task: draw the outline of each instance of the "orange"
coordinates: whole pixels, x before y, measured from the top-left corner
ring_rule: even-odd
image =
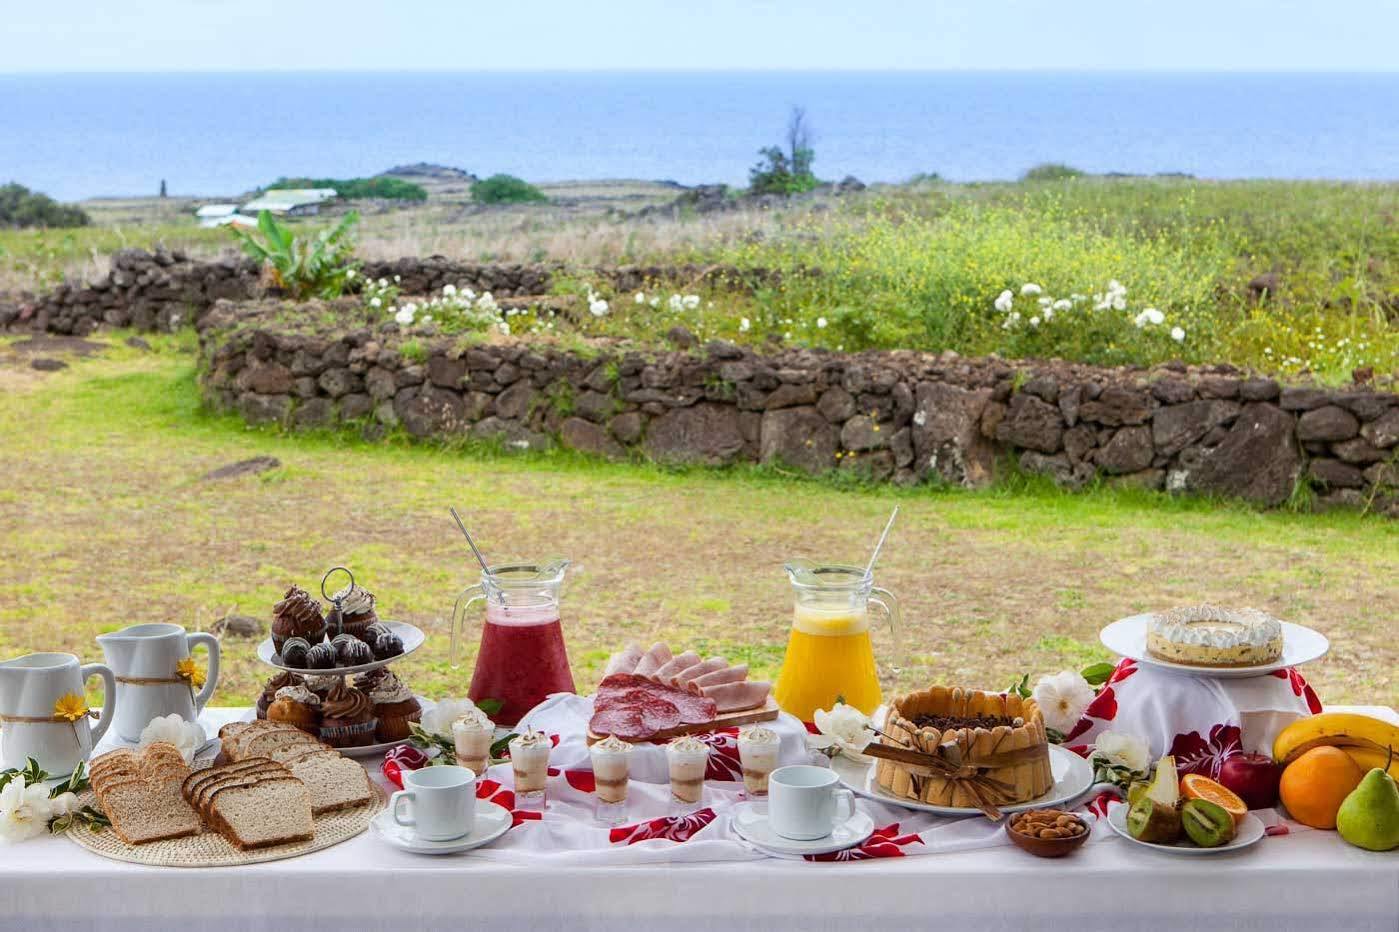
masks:
[[[1230,813],[1236,826],[1240,824],[1247,814],[1248,808],[1245,802],[1231,790],[1214,780],[1201,774],[1186,774],[1181,778],[1180,789],[1184,800],[1201,799],[1218,804]]]
[[[1321,746],[1305,752],[1285,768],[1280,781],[1279,792],[1282,801],[1292,818],[1311,827],[1322,829],[1335,829],[1338,810],[1344,800],[1362,780],[1364,773],[1350,756],[1338,748],[1330,746]]]

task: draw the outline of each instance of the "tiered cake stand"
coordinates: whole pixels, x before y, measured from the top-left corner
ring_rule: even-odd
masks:
[[[256,649],[259,660],[272,667],[307,677],[338,676],[343,681],[348,677],[371,671],[401,661],[422,646],[426,639],[424,632],[413,624],[380,619],[381,623],[398,636],[404,645],[402,653],[363,664],[314,669],[287,665],[276,651],[270,637],[262,641]],[[407,743],[407,738],[373,745],[337,748],[342,754],[352,757],[368,757],[382,754],[395,747]],[[339,609],[338,601],[326,593],[326,582],[335,573],[342,572],[349,576],[352,586],[355,580],[348,568],[337,566],[327,572],[321,582],[321,595]],[[418,701],[425,712],[435,703],[418,695]],[[336,632],[327,631],[327,637],[333,637]]]

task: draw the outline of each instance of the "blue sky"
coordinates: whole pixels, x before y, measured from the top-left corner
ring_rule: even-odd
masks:
[[[667,69],[937,69],[1392,70],[1399,66],[1393,38],[1399,34],[1399,0],[886,0],[514,0],[400,0],[390,3],[361,0],[0,0],[0,71]]]

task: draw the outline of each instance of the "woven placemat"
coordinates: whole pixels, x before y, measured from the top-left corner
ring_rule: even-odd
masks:
[[[307,854],[330,847],[362,833],[388,800],[384,791],[370,780],[376,798],[372,802],[355,808],[326,813],[314,818],[314,835],[313,840],[248,851],[239,850],[216,831],[206,831],[199,835],[135,845],[126,844],[110,829],[95,829],[85,824],[76,824],[64,834],[78,845],[101,856],[116,860],[161,867],[226,867],[273,861]],[[89,789],[78,797],[82,804],[91,806],[96,800]]]

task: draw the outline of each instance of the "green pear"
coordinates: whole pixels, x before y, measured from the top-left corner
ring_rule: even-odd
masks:
[[[1338,833],[1353,846],[1375,851],[1387,851],[1399,847],[1399,787],[1383,768],[1372,768],[1339,807],[1336,820]]]

